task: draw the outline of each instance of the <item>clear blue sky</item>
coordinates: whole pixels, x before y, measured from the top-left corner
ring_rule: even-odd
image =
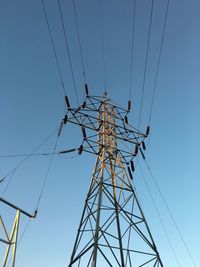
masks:
[[[186,242],[190,249],[198,267],[200,266],[199,242],[200,232],[199,222],[200,218],[199,202],[200,174],[199,154],[200,142],[198,136],[200,129],[199,119],[200,113],[200,52],[199,48],[200,42],[200,2],[196,0],[171,0],[161,61],[151,127],[151,139],[148,147],[147,158],[162,192],[165,197]],[[57,128],[64,114],[64,103],[62,90],[54,59],[40,0],[27,0],[11,1],[0,1],[0,120],[1,124],[0,145],[0,155],[29,153]],[[16,267],[45,267],[66,266],[71,252],[85,197],[89,183],[95,158],[87,155],[70,159],[65,159],[55,156],[37,219],[32,221],[18,250]],[[132,1],[109,0],[104,2],[104,29],[106,70],[109,96],[122,105],[127,106],[129,83],[131,46]],[[83,1],[77,0],[81,39],[89,89],[92,94],[101,95],[104,90],[100,30],[99,2],[88,0]],[[32,213],[49,161],[49,157],[32,157],[17,170],[4,197]],[[150,9],[150,1],[146,0],[137,1],[133,77],[133,90],[132,99],[134,108],[130,115],[130,120],[133,124],[138,122],[140,97],[141,93]],[[155,0],[144,100],[144,105],[141,128],[145,129],[148,119],[162,29],[166,0]],[[157,246],[165,266],[170,267],[177,266],[147,190],[139,172],[135,179],[138,193]],[[75,95],[58,10],[57,1],[45,1],[66,90],[72,104],[76,104]],[[83,95],[83,78],[72,4],[71,0],[61,0],[69,45],[80,102]],[[193,266],[154,185],[144,164],[142,164],[143,170],[178,258],[181,267]],[[58,150],[79,146],[81,141],[80,130],[75,127],[67,127],[63,132],[59,141]],[[0,158],[0,175],[3,176],[19,162],[22,158]],[[54,135],[38,152],[51,152],[55,141]],[[8,219],[14,215],[1,205],[0,212]],[[21,230],[26,223],[26,217],[21,219]],[[6,183],[0,185],[0,193],[4,189]]]

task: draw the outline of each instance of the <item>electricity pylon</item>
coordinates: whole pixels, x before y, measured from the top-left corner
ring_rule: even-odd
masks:
[[[87,267],[139,267],[143,266],[148,267],[163,267],[161,259],[144,215],[137,197],[133,183],[134,159],[139,151],[144,158],[144,150],[146,149],[144,141],[150,131],[148,126],[145,134],[136,129],[128,124],[128,114],[130,110],[131,103],[129,101],[127,110],[112,103],[105,92],[104,97],[90,96],[86,85],[86,99],[83,104],[77,109],[71,107],[68,99],[66,96],[66,102],[68,109],[67,113],[61,124],[61,128],[67,123],[72,123],[80,126],[83,137],[83,141],[79,149],[79,155],[84,151],[97,155],[96,163],[93,171],[92,178],[86,198],[71,257],[70,262],[68,266]]]
[[[10,266],[13,267],[15,266],[16,258],[16,253],[18,242],[18,236],[20,219],[20,215],[22,214],[30,218],[35,218],[37,213],[37,211],[34,212],[34,214],[31,214],[25,211],[11,203],[6,200],[2,198],[0,198],[0,202],[13,209],[16,210],[16,214],[13,223],[12,229],[9,235],[7,227],[5,224],[1,215],[0,213],[0,227],[2,227],[2,231],[4,235],[2,238],[0,236],[0,243],[4,244],[6,247],[3,262],[1,266],[4,267]],[[9,256],[11,249],[12,250],[12,254],[11,259],[10,261]]]

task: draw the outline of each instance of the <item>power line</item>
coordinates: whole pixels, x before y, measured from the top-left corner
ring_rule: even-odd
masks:
[[[79,47],[80,51],[81,61],[82,68],[84,79],[85,84],[87,83],[86,74],[84,60],[82,47],[81,43],[80,32],[78,20],[77,9],[75,2],[75,0],[73,0],[73,6],[75,17],[76,26],[78,38]]]
[[[152,116],[153,107],[155,95],[155,93],[157,86],[158,75],[160,66],[161,56],[163,47],[164,39],[166,28],[167,19],[168,15],[169,7],[169,0],[167,0],[167,4],[165,14],[163,29],[162,34],[161,43],[159,53],[158,62],[156,71],[156,75],[155,79],[153,92],[151,105],[149,119],[149,124],[150,124]]]
[[[4,155],[0,155],[0,158],[10,158],[23,157],[30,156],[28,157],[35,156],[47,156],[52,155],[52,152],[47,152],[49,153],[40,153],[24,154],[14,154]],[[76,151],[78,149],[70,149],[68,150],[56,152],[54,153],[55,155],[64,154]]]
[[[69,46],[67,38],[66,30],[63,18],[62,8],[61,7],[60,0],[56,1],[58,2],[59,11],[61,20],[62,26],[65,42],[65,44],[69,60],[71,73],[74,87],[76,98],[78,106],[79,106],[79,103],[77,89],[75,79],[72,63],[71,57],[70,55]]]
[[[50,39],[51,44],[52,46],[53,52],[55,59],[57,68],[61,83],[64,95],[66,95],[66,91],[63,80],[62,76],[61,69],[58,58],[55,47],[52,34],[51,31],[51,30],[47,14],[44,2],[44,0],[40,0],[42,1],[42,5],[45,18],[47,26]]]
[[[53,152],[50,154],[52,155],[49,163],[45,177],[43,182],[39,196],[35,206],[35,209],[34,210],[38,211],[38,208],[41,201],[42,196],[44,192],[45,187],[48,177],[50,169],[52,165],[54,154],[55,156],[55,151],[56,149],[59,136],[57,136],[56,139],[55,146],[54,144]],[[25,235],[25,234],[27,231],[31,221],[31,219],[29,219],[24,228],[19,240],[17,244],[17,247],[19,247],[20,243],[21,243]],[[11,258],[8,264],[9,265],[11,261]]]
[[[6,192],[7,191],[10,184],[12,180],[15,173],[15,169],[10,175],[10,177],[5,188],[4,189],[1,195],[2,199],[3,198]]]
[[[132,84],[133,76],[132,78],[133,74],[132,76],[133,70],[133,62],[134,52],[134,48],[135,32],[135,22],[136,6],[136,0],[133,0],[133,15],[132,30],[132,34],[131,49],[131,60],[130,75],[130,80],[129,95],[129,100],[131,100]]]
[[[57,146],[58,138],[60,136],[57,136],[55,145],[54,146],[53,152],[47,154],[52,155],[52,156],[49,163],[45,177],[44,181],[43,182],[39,196],[34,209],[38,211],[39,205],[41,201],[43,193],[44,193],[45,186],[48,178],[50,169],[52,165],[54,155],[56,154],[55,151]],[[27,231],[31,221],[30,217],[26,224],[22,232],[19,240],[17,244],[17,247],[19,247]],[[59,153],[57,154],[61,154],[68,153],[70,150],[66,151],[62,151]],[[78,154],[77,156],[65,158],[66,159],[64,160],[69,159],[79,156]],[[8,265],[10,265],[11,261],[12,258],[10,258]]]
[[[12,158],[21,157],[25,157],[30,155],[31,156],[48,156],[52,154],[53,153],[32,153],[34,154],[29,155],[31,154],[14,154],[4,155],[0,155],[0,158]],[[56,152],[55,154],[57,154]]]
[[[105,90],[107,89],[107,85],[106,70],[105,55],[105,49],[104,34],[103,19],[103,0],[99,0],[100,8],[100,22],[101,26],[100,24],[101,30],[101,47],[102,53],[103,67],[104,83]]]
[[[59,135],[58,137],[57,135],[56,140],[53,150],[49,163],[46,173],[41,189],[38,199],[36,203],[35,210],[38,210],[40,202],[41,202],[42,194],[43,196],[44,191],[48,178],[50,169],[52,165],[53,160],[55,153],[55,149],[56,151]]]
[[[188,246],[185,241],[181,232],[179,228],[171,211],[164,196],[161,191],[153,173],[151,170],[151,169],[146,160],[145,158],[145,160],[146,166],[155,185],[158,191],[165,206],[168,212],[175,227],[184,246],[192,262],[194,267],[196,267],[196,264],[192,255]]]
[[[140,127],[142,112],[143,105],[144,93],[145,85],[146,81],[147,67],[148,60],[149,54],[150,38],[151,34],[152,20],[153,14],[154,0],[152,0],[151,3],[151,7],[150,20],[148,34],[147,47],[145,61],[144,73],[142,87],[142,93],[140,107],[139,120],[138,129],[140,129]]]
[[[1,181],[1,182],[6,180],[8,176],[14,172],[28,159],[48,141],[55,133],[58,129],[57,127],[56,130],[55,130],[46,138],[29,154],[26,155],[24,159],[17,164],[16,167],[15,167],[8,172],[3,178]],[[13,177],[14,176],[12,176],[11,181]],[[10,180],[9,183],[11,182]]]
[[[139,160],[137,161],[139,168],[140,172],[144,182],[148,191],[153,204],[160,221],[161,224],[164,231],[169,244],[174,257],[178,266],[180,266],[179,260],[178,259],[174,248],[168,234],[165,226],[163,222],[160,214],[154,199],[152,195],[151,191],[148,185],[145,177],[139,162]]]

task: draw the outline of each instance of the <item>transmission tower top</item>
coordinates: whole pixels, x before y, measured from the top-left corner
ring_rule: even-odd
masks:
[[[120,155],[123,163],[129,165],[129,163],[132,163],[134,157],[140,152],[144,159],[144,151],[146,148],[144,140],[148,136],[150,128],[148,126],[145,134],[130,125],[128,122],[128,114],[130,111],[131,106],[131,102],[129,100],[127,109],[120,107],[114,103],[109,99],[106,90],[102,96],[97,96],[89,95],[87,87],[86,88],[86,98],[82,105],[77,108],[72,108],[70,104],[69,99],[65,96],[65,101],[68,109],[66,114],[61,124],[61,128],[68,123],[71,123],[80,126],[82,133],[83,139],[82,143],[79,148],[79,155],[84,151],[92,154],[99,155],[104,148],[111,153],[111,152]],[[102,125],[106,123],[104,131],[107,130],[106,134],[110,137],[114,138],[117,145],[110,143],[104,143],[100,142],[100,137],[102,133]],[[102,116],[104,112],[105,116]]]

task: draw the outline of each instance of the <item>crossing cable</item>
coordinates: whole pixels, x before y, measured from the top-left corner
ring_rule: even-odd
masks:
[[[45,186],[48,178],[49,173],[53,160],[53,158],[55,154],[55,149],[56,151],[59,135],[57,135],[55,144],[53,150],[52,154],[47,170],[44,181],[43,182],[39,196],[34,210],[38,211],[39,205],[41,201],[43,193],[44,193]],[[31,219],[30,218],[25,226],[18,243],[17,242],[17,247],[19,246],[22,241],[22,239],[23,239],[26,232],[27,231],[30,224]],[[10,258],[8,265],[10,265],[11,261],[12,258]]]
[[[132,85],[133,77],[132,72],[133,74],[133,64],[134,52],[134,48],[135,32],[135,23],[136,7],[136,0],[133,0],[133,15],[132,30],[132,34],[131,49],[131,60],[130,75],[129,93],[129,100],[131,100]]]
[[[8,177],[9,175],[13,173],[27,160],[38,150],[53,136],[58,129],[57,127],[56,130],[55,130],[46,138],[29,154],[26,155],[24,159],[17,164],[16,167],[12,168],[1,180],[1,182],[5,181]],[[9,185],[11,181],[10,180],[12,180],[13,176],[14,175],[11,175],[9,181],[8,180]]]
[[[154,102],[155,94],[157,86],[157,83],[159,71],[161,58],[163,46],[165,33],[166,31],[166,27],[168,14],[169,8],[169,0],[167,0],[166,10],[165,12],[164,23],[162,33],[161,43],[159,51],[158,64],[157,63],[156,75],[154,85],[151,104],[150,110],[149,121],[149,124],[148,122],[149,126],[151,121],[153,108]]]
[[[145,177],[140,164],[138,159],[138,161],[137,161],[139,168],[140,172],[146,187],[148,191],[153,204],[160,221],[161,224],[164,231],[169,244],[172,252],[177,264],[179,267],[181,266],[176,254],[175,250],[170,239],[165,226],[162,219],[156,204],[152,194]]]
[[[104,83],[105,90],[107,89],[107,85],[106,70],[105,55],[105,47],[104,34],[103,19],[103,0],[99,0],[100,8],[100,22],[101,26],[100,24],[101,30],[101,47],[102,53],[103,67]]]
[[[10,177],[6,185],[6,186],[3,191],[1,195],[2,199],[3,198],[5,194],[8,189],[11,182],[15,173],[15,169],[10,175]]]
[[[146,81],[147,68],[149,55],[150,38],[151,36],[152,20],[153,15],[154,1],[155,0],[152,0],[151,3],[150,20],[148,32],[148,36],[147,45],[145,61],[144,73],[142,87],[142,93],[140,107],[139,120],[138,129],[140,129],[141,118],[142,114],[143,104],[144,96],[144,92]]]
[[[79,106],[79,102],[77,90],[75,79],[72,63],[71,56],[70,54],[68,41],[67,37],[66,30],[63,18],[62,8],[61,7],[60,0],[57,0],[59,9],[59,12],[61,20],[62,26],[65,42],[65,44],[66,48],[69,61],[71,73],[74,87],[76,98],[78,106]]]
[[[73,0],[73,5],[74,13],[75,17],[76,27],[78,38],[79,47],[80,51],[81,60],[82,70],[85,84],[87,84],[86,74],[84,60],[82,47],[81,43],[80,32],[78,20],[77,7],[75,1],[76,0]]]
[[[30,155],[31,156],[48,156],[52,154],[53,153],[32,153],[34,154],[29,155],[31,154],[14,154],[4,155],[0,155],[0,158],[12,158],[21,157],[25,157]],[[57,154],[56,152],[55,154]]]
[[[37,202],[36,203],[35,210],[39,211],[38,210],[39,206],[45,187],[48,177],[49,172],[52,164],[54,155],[56,154],[55,151],[51,153],[52,157],[50,160],[47,171],[45,177],[45,179],[43,183],[39,197]],[[19,248],[19,247],[28,229],[30,225],[31,219],[29,218],[22,232],[18,242],[17,245],[18,250]],[[54,148],[54,150],[56,149],[58,140],[58,135],[56,141]],[[74,157],[69,157],[64,159],[70,159],[76,157],[75,155]],[[8,265],[10,265],[12,258],[12,256],[9,261]],[[78,154],[77,156],[79,156]]]
[[[48,18],[44,2],[44,0],[41,0],[42,2],[43,11],[45,19],[47,26],[50,39],[51,44],[52,46],[53,52],[55,59],[57,68],[61,83],[64,95],[64,96],[66,95],[66,91],[63,80],[62,76],[61,69],[58,58],[55,47],[52,34]]]
[[[185,240],[184,239],[182,234],[179,228],[171,211],[164,196],[161,191],[157,182],[149,165],[146,160],[147,159],[144,159],[146,166],[149,172],[153,182],[157,189],[166,208],[176,229],[183,244],[192,262],[194,267],[196,267],[197,266],[192,255],[188,246]]]
[[[31,156],[29,157],[34,156],[47,156],[52,155],[52,152],[47,152],[49,153],[32,153],[31,155],[29,154],[14,154],[4,155],[0,155],[0,158],[11,158],[22,157]],[[55,152],[54,154],[57,155],[64,154],[76,151],[77,149],[73,148],[75,149],[71,149],[64,151]]]
[[[52,165],[54,156],[55,154],[55,150],[56,150],[59,137],[58,135],[57,135],[55,144],[53,150],[49,163],[46,173],[44,180],[42,184],[41,190],[34,210],[38,210],[40,204],[44,191],[49,175],[49,172]]]

